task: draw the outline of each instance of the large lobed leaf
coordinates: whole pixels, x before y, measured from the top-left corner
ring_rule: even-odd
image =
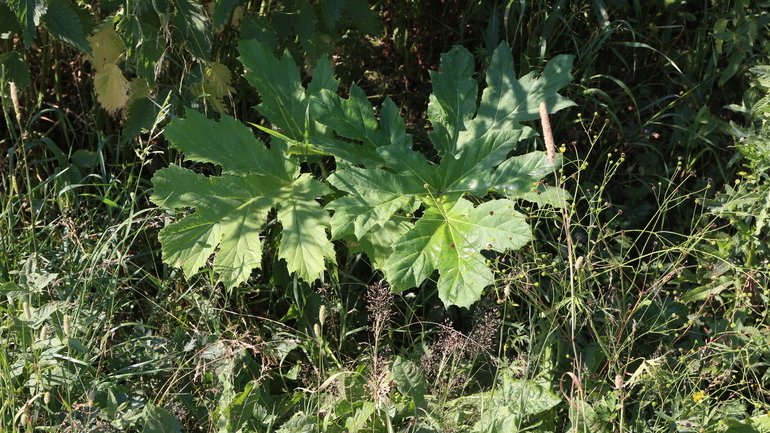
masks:
[[[162,207],[179,210],[192,208],[196,212],[162,229],[159,237],[162,244],[164,261],[172,266],[180,266],[188,275],[198,271],[214,254],[213,267],[226,287],[231,288],[246,280],[254,268],[260,267],[262,256],[261,230],[269,211],[274,208],[283,227],[279,256],[285,260],[289,271],[308,281],[318,279],[325,270],[325,260],[335,261],[333,247],[326,234],[330,218],[314,198],[331,193],[327,187],[307,174],[299,174],[299,165],[286,156],[286,146],[274,140],[271,150],[255,138],[249,129],[229,116],[223,115],[221,122],[216,122],[195,111],[190,111],[187,119],[176,119],[166,127],[165,134],[174,147],[184,152],[190,160],[221,165],[223,176],[207,177],[174,165],[158,171],[153,178],[154,186],[153,202]]]
[[[573,104],[556,92],[570,82],[571,56],[559,56],[551,61],[539,77],[532,73],[517,81],[508,45],[502,43],[492,56],[480,105],[476,107],[477,87],[473,76],[473,57],[463,47],[456,47],[442,57],[441,72],[432,73],[434,91],[430,101],[429,114],[433,127],[430,137],[441,159],[437,165],[429,161],[420,153],[411,149],[411,140],[394,139],[387,126],[391,113],[384,110],[378,125],[369,105],[357,88],[352,89],[348,101],[328,92],[320,92],[311,108],[315,118],[341,136],[354,140],[380,157],[353,161],[364,166],[337,170],[328,180],[334,187],[349,194],[328,204],[327,209],[334,212],[331,222],[333,238],[349,238],[349,243],[362,246],[396,291],[420,285],[435,271],[439,272],[439,296],[445,303],[468,307],[479,299],[484,288],[493,283],[493,275],[483,255],[483,250],[502,251],[519,249],[531,239],[531,232],[524,216],[517,212],[514,200],[525,199],[543,204],[560,205],[567,196],[563,190],[540,185],[539,181],[553,171],[554,166],[543,151],[509,158],[509,154],[521,139],[531,136],[535,132],[520,123],[539,118],[539,104],[543,101],[552,112]],[[474,206],[468,196],[483,197],[491,192],[508,197]],[[388,246],[383,243],[395,234],[401,235]],[[417,208],[422,208],[422,215],[413,222]]]

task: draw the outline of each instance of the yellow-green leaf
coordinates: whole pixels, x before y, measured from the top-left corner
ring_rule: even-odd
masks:
[[[129,83],[124,77],[122,72],[116,64],[108,64],[103,67],[103,69],[97,72],[94,78],[94,85],[98,100],[106,111],[114,115],[118,110],[124,108],[129,99]]]

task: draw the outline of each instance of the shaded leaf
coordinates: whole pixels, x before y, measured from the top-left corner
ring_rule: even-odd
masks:
[[[144,433],[181,433],[184,429],[178,420],[166,409],[152,404],[147,404],[144,408],[144,412],[143,416],[145,420],[144,427],[142,431]]]
[[[0,54],[0,76],[4,81],[15,82],[18,87],[26,87],[30,81],[30,73],[28,64],[23,60],[21,54],[16,51],[12,51],[4,54]]]
[[[36,35],[36,29],[39,24],[42,17],[46,12],[48,6],[45,0],[7,0],[6,3],[15,15],[22,29],[22,34],[26,50],[30,48]]]
[[[76,13],[71,7],[70,2],[65,0],[49,0],[46,14],[42,18],[47,30],[56,38],[76,49],[88,55],[92,55],[92,49],[84,34],[82,25]]]
[[[178,31],[174,33],[179,36],[180,42],[200,61],[205,61],[209,59],[211,51],[211,46],[208,36],[209,32],[208,27],[208,21],[205,15],[201,11],[201,6],[193,0],[171,0],[176,9],[174,16],[173,23]]]

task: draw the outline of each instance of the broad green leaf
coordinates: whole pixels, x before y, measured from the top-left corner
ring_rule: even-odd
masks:
[[[336,260],[333,245],[327,238],[325,229],[329,226],[329,215],[315,202],[315,197],[324,196],[332,192],[326,186],[311,178],[309,174],[304,174],[292,184],[286,196],[278,206],[278,219],[283,225],[282,236],[279,256],[286,260],[289,272],[296,272],[299,276],[307,281],[316,280],[325,270],[324,258],[332,262]]]
[[[213,3],[213,8],[212,21],[214,29],[220,29],[226,22],[229,19],[232,12],[239,3],[239,0],[215,0]]]
[[[313,77],[307,88],[307,93],[312,95],[323,90],[328,90],[332,92],[336,92],[339,86],[339,81],[335,78],[332,64],[327,57],[324,57],[318,61],[313,71]]]
[[[45,0],[7,0],[6,4],[13,12],[22,28],[22,33],[25,46],[28,49],[32,44],[36,35],[36,29],[40,22],[41,17],[45,14],[48,6]]]
[[[540,180],[553,172],[554,166],[543,151],[509,158],[509,154],[520,140],[532,136],[535,132],[520,122],[539,118],[539,105],[542,101],[553,111],[572,105],[556,92],[570,81],[571,57],[559,57],[552,60],[538,78],[533,73],[517,81],[508,46],[502,43],[494,53],[487,75],[487,88],[482,95],[481,106],[476,110],[477,87],[472,77],[472,56],[461,46],[442,56],[442,72],[432,74],[434,90],[429,109],[433,130],[430,136],[441,159],[437,165],[410,147],[411,140],[405,133],[401,122],[395,121],[396,111],[389,99],[383,104],[379,126],[367,101],[358,88],[353,88],[349,99],[345,100],[330,92],[323,92],[312,99],[312,110],[315,118],[343,137],[362,142],[361,148],[375,149],[382,163],[373,165],[363,159],[356,162],[367,166],[339,169],[328,179],[334,187],[349,194],[333,201],[325,207],[334,212],[331,222],[333,238],[345,238],[350,245],[352,235],[366,252],[379,255],[374,260],[396,291],[418,286],[434,272],[439,271],[438,294],[444,303],[467,306],[478,300],[484,288],[493,282],[493,275],[482,254],[483,250],[516,250],[530,240],[531,233],[524,216],[516,212],[514,200],[525,199],[542,205],[561,206],[570,196],[560,189],[543,185]],[[508,196],[509,200],[493,200],[474,207],[466,196],[485,197],[490,191]],[[383,246],[395,232],[384,229],[396,216],[402,219],[394,226],[408,230],[387,247]],[[341,144],[340,150],[328,149],[329,153],[351,158],[351,148]],[[418,206],[422,206],[422,214],[413,224],[412,217]]]
[[[292,166],[279,151],[268,149],[261,141],[256,138],[250,129],[230,116],[224,114],[218,122],[211,121],[203,114],[194,110],[187,110],[187,119],[175,119],[165,128],[164,133],[173,146],[183,152],[188,159],[199,162],[212,163],[222,167],[224,173],[238,175],[253,173],[276,178],[281,181],[290,182],[298,175],[298,166],[287,169],[287,165]]]
[[[239,59],[246,68],[245,78],[257,89],[261,96],[263,102],[256,106],[257,110],[282,130],[284,134],[293,140],[304,141],[307,119],[307,105],[305,91],[301,84],[299,70],[291,56],[287,53],[277,60],[267,44],[252,40],[241,40],[238,46],[238,50],[241,55]]]
[[[293,15],[294,21],[294,28],[298,39],[304,50],[308,53],[310,58],[314,59],[317,58],[313,53],[313,39],[316,31],[317,17],[313,6],[307,0],[296,0],[295,5],[296,9]]]
[[[398,110],[390,98],[385,99],[380,115],[381,126],[374,115],[374,109],[361,89],[354,84],[350,90],[349,99],[340,98],[333,90],[324,90],[312,96],[310,106],[315,120],[344,137],[361,142],[361,145],[335,140],[333,146],[326,146],[326,142],[317,143],[317,147],[351,165],[365,165],[371,168],[384,165],[383,159],[377,152],[378,148],[392,145],[404,147],[411,147],[411,137],[405,131],[405,123],[398,114]]]
[[[436,149],[442,157],[455,154],[455,148],[459,133],[466,130],[466,124],[476,112],[476,101],[478,90],[477,82],[473,79],[474,67],[473,56],[465,48],[455,46],[449,53],[441,55],[441,72],[429,71],[434,91],[430,98],[428,110],[430,120],[435,129],[430,135]]]
[[[326,208],[335,212],[331,220],[332,238],[337,239],[351,233],[360,239],[370,230],[376,226],[381,226],[396,213],[401,210],[405,212],[413,212],[418,204],[414,197],[427,193],[425,187],[419,180],[401,176],[397,177],[383,170],[369,170],[357,168],[338,171],[329,177],[329,182],[334,186],[351,194],[331,202]]]
[[[283,424],[280,428],[275,431],[278,433],[315,433],[317,430],[317,422],[315,418],[302,412],[298,412],[293,417]]]
[[[511,52],[507,44],[503,41],[494,52],[487,73],[487,87],[483,92],[480,105],[476,116],[467,126],[468,130],[461,133],[457,145],[458,150],[473,140],[480,137],[489,131],[522,128],[520,122],[539,118],[539,103],[545,102],[550,114],[575,104],[556,92],[572,80],[570,73],[573,56],[560,55],[549,61],[539,78],[533,72],[517,80],[514,72]]]
[[[503,199],[484,203],[475,208],[469,201],[462,199],[451,205],[440,205],[429,208],[415,226],[393,245],[394,253],[383,267],[386,277],[396,291],[418,286],[436,269],[440,274],[438,283],[439,295],[443,303],[467,307],[480,298],[481,291],[488,285],[493,283],[493,276],[482,254],[482,250],[512,250],[520,248],[530,240],[531,233],[524,216],[514,210],[515,202]]]
[[[553,392],[542,385],[533,381],[515,379],[508,374],[504,374],[501,385],[493,395],[493,399],[498,406],[506,406],[510,408],[521,417],[541,413],[552,408],[561,402],[560,398],[556,396]]]
[[[351,252],[362,252],[368,255],[374,268],[381,269],[393,253],[393,245],[412,228],[412,224],[406,218],[394,216],[394,217],[382,224],[375,230],[370,231],[360,238],[355,241],[349,241],[348,246]]]
[[[105,110],[111,114],[114,114],[125,106],[129,99],[129,94],[130,86],[119,67],[114,64],[107,64],[94,75],[94,88],[97,95],[97,99]]]
[[[22,32],[21,27],[13,11],[10,9],[5,0],[0,0],[0,39],[10,39],[13,34]]]
[[[225,112],[224,98],[231,95],[236,90],[230,84],[231,79],[231,74],[227,66],[217,62],[209,62],[205,67],[200,92],[203,95],[212,103],[218,112]]]
[[[381,107],[380,114],[380,123],[382,131],[388,136],[390,144],[397,146],[403,146],[411,148],[412,144],[412,136],[406,133],[406,127],[404,119],[400,116],[399,111],[394,102],[388,97],[386,97]]]
[[[539,180],[553,172],[553,166],[550,162],[545,152],[532,152],[527,154],[510,158],[503,162],[495,171],[492,177],[487,184],[490,188],[502,193],[511,198],[516,199],[529,192],[537,189],[539,184]],[[562,156],[558,155],[557,167],[561,164],[560,160]]]
[[[172,209],[195,208],[197,212],[162,229],[158,237],[162,244],[164,262],[172,266],[181,267],[187,275],[192,275],[205,265],[211,255],[218,249],[213,265],[226,287],[231,288],[248,278],[252,269],[260,266],[262,250],[260,236],[260,230],[267,213],[271,208],[281,184],[271,184],[259,175],[206,177],[173,165],[157,172],[153,178],[154,190],[152,201],[160,206]],[[266,196],[272,192],[273,196]]]
[[[377,14],[373,11],[366,0],[346,0],[344,8],[344,12],[361,31],[374,35],[378,34],[380,31],[380,25]]]
[[[415,406],[425,408],[426,405],[425,396],[427,392],[427,384],[425,379],[422,374],[421,370],[411,361],[399,356],[397,356],[392,365],[391,370],[393,376],[393,380],[401,394],[409,398],[414,402]]]
[[[164,408],[147,403],[144,408],[143,417],[145,421],[144,427],[142,431],[144,433],[180,433],[185,429],[173,415]]]
[[[477,140],[471,146],[467,146],[459,158],[455,158],[451,155],[443,158],[438,168],[438,176],[441,181],[440,190],[473,194],[477,196],[483,196],[490,190],[495,188],[492,181],[496,174],[495,167],[505,160],[508,154],[518,141],[521,135],[522,130],[509,130],[492,132]]]
[[[390,144],[388,137],[381,131],[374,115],[374,111],[365,94],[359,87],[353,84],[350,89],[350,96],[347,100],[341,98],[333,92],[328,90],[320,92],[314,98],[312,106],[313,113],[317,120],[335,130],[340,135],[352,139],[362,141],[364,145],[376,148]]]
[[[88,41],[83,33],[82,25],[76,13],[71,7],[70,2],[65,0],[51,0],[48,4],[47,12],[42,18],[47,30],[56,38],[62,41],[76,49],[88,55],[92,55],[92,49]]]
[[[200,61],[208,61],[211,54],[211,45],[208,38],[209,30],[209,24],[207,19],[201,10],[201,5],[194,0],[171,0],[176,10],[173,23],[178,31],[173,33],[181,44]]]
[[[286,260],[288,269],[307,281],[319,278],[325,269],[325,260],[335,261],[333,247],[326,234],[330,218],[315,199],[331,192],[326,186],[306,174],[300,175],[297,163],[286,158],[286,143],[274,138],[270,149],[254,137],[250,130],[229,116],[223,115],[221,122],[216,122],[190,109],[187,120],[176,119],[167,126],[166,135],[174,147],[181,149],[191,160],[221,165],[224,175],[207,177],[174,165],[158,171],[153,178],[154,186],[153,203],[171,209],[195,209],[194,213],[165,227],[160,234],[164,261],[170,265],[181,267],[189,275],[196,272],[214,255],[213,268],[228,289],[246,280],[253,269],[261,266],[262,252],[261,230],[270,209],[275,209],[283,227],[278,256]]]

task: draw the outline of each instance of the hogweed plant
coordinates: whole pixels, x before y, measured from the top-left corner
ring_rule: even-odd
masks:
[[[486,85],[477,106],[478,85],[473,76],[473,58],[467,50],[458,46],[442,57],[442,71],[432,73],[434,91],[428,109],[433,128],[429,135],[438,160],[431,160],[416,150],[395,105],[387,97],[379,110],[379,122],[363,91],[352,84],[348,100],[336,95],[338,85],[328,61],[320,60],[306,89],[302,86],[299,70],[287,54],[278,60],[265,44],[246,39],[238,46],[249,81],[263,97],[256,109],[272,122],[274,129],[260,128],[272,137],[268,148],[249,128],[224,114],[218,123],[191,109],[187,119],[174,119],[165,130],[167,139],[191,161],[217,165],[222,175],[208,177],[175,164],[154,174],[153,203],[173,210],[194,209],[193,213],[161,230],[164,261],[192,276],[214,255],[212,266],[227,289],[246,281],[254,268],[262,268],[264,230],[273,211],[280,226],[280,238],[271,240],[289,272],[308,282],[323,278],[327,267],[336,265],[334,240],[344,240],[350,252],[365,252],[396,292],[420,286],[437,270],[439,296],[444,303],[467,307],[479,299],[484,288],[495,282],[485,252],[517,250],[533,238],[518,200],[561,206],[547,197],[556,196],[554,189],[538,182],[561,162],[540,151],[509,158],[519,141],[536,136],[534,130],[521,123],[538,118],[542,102],[551,113],[573,104],[556,92],[570,82],[571,56],[559,56],[550,61],[539,77],[532,73],[516,80],[509,48],[503,43],[495,50],[486,73]],[[325,164],[333,156],[336,170]]]

